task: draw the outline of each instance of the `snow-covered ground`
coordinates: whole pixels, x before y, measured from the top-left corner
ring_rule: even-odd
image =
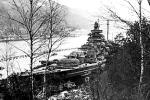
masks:
[[[7,74],[7,67],[6,67],[8,63],[8,70],[9,68],[8,72],[9,76],[12,72],[18,72],[22,71],[29,70],[29,64],[30,60],[26,55],[25,57],[25,53],[21,51],[22,50],[24,51],[29,52],[29,47],[27,43],[23,41],[13,41],[8,44],[4,43],[5,42],[0,43],[0,66],[4,67],[5,69],[1,71],[0,72],[2,74],[2,78],[6,78]],[[83,30],[77,30],[71,33],[71,34],[75,34],[79,37],[70,37],[66,39],[65,39],[64,43],[57,49],[65,49],[74,48],[78,48],[85,43],[86,43],[87,38],[88,38],[87,34],[90,32],[87,30],[81,29]],[[53,56],[49,59],[58,59],[62,58],[66,55],[70,54],[71,52],[77,50],[75,49],[69,49],[71,50],[66,50],[57,52],[57,55],[55,56]],[[6,62],[4,58],[6,58],[6,53],[12,57],[14,58],[10,59],[6,64]],[[37,62],[33,65],[35,66],[39,64],[39,60],[44,60],[44,58],[40,58],[42,59],[38,59]],[[18,49],[16,48],[20,48]],[[20,51],[19,49],[20,49],[21,49]]]

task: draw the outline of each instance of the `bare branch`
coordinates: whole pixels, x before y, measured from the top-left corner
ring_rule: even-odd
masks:
[[[133,5],[132,5],[130,1],[126,0],[123,0],[126,2],[132,7],[133,11],[137,14],[138,18],[140,17],[139,13],[137,11]]]
[[[10,43],[9,42],[10,45],[23,52],[24,53],[29,57],[31,56],[28,54],[28,53],[14,45],[13,45]]]
[[[122,19],[121,17],[117,15],[117,13],[112,10],[108,8],[108,11],[110,11],[112,17],[115,19],[119,20],[129,26],[132,25],[132,22]]]

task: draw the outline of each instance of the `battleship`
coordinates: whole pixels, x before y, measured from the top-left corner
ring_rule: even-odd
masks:
[[[49,89],[49,90],[57,92],[61,89],[58,88],[63,86],[60,85],[70,82],[72,82],[77,85],[80,85],[85,82],[87,78],[88,80],[92,74],[98,70],[102,72],[102,71],[105,66],[106,59],[104,59],[104,56],[99,54],[95,53],[95,49],[94,47],[90,48],[88,48],[89,46],[85,44],[80,48],[78,50],[71,53],[69,55],[62,59],[55,59],[50,61],[44,60],[46,61],[40,61],[41,64],[33,68],[33,77],[39,82],[38,84],[42,85],[43,83],[44,76],[46,76],[47,84],[50,84],[53,89]],[[103,32],[101,31],[103,30],[99,30],[99,26],[95,22],[94,29],[95,30],[91,30],[91,34],[88,34],[93,37],[95,38],[90,38],[90,41],[95,43],[95,41],[99,41],[101,36],[102,37],[103,37],[102,34],[98,34]],[[25,71],[27,72],[22,72],[20,77],[22,77],[26,78],[30,76],[30,71]],[[54,88],[55,86],[55,90]],[[100,56],[97,56],[98,55]]]

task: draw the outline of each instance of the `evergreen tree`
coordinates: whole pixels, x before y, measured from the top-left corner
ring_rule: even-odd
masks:
[[[108,69],[108,74],[111,83],[116,90],[118,94],[118,95],[123,96],[120,98],[127,100],[124,98],[129,98],[132,100],[134,100],[136,96],[137,98],[138,96],[138,92],[137,90],[139,82],[140,76],[140,59],[140,43],[139,36],[140,38],[139,29],[139,22],[135,22],[129,26],[129,30],[127,32],[127,37],[125,38],[119,38],[119,35],[116,39],[118,44],[113,44],[113,46],[110,51],[111,51],[109,54],[109,59],[107,59],[107,63],[105,63],[109,66]],[[150,72],[150,68],[149,70],[150,61],[149,63],[150,56],[149,52],[150,48],[150,41],[149,43],[150,38],[149,29],[150,29],[150,25],[149,21],[145,18],[143,18],[142,21],[142,28],[141,33],[142,31],[142,37],[144,48],[144,68],[143,81],[141,85],[142,87],[142,92],[145,99],[148,100],[149,96],[150,96],[149,92],[150,88],[149,86],[150,80],[149,82]],[[116,48],[118,49],[113,49]]]

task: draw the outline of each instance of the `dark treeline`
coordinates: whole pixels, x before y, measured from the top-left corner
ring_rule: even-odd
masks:
[[[138,92],[141,70],[141,61],[140,63],[141,58],[140,45],[139,22],[135,21],[134,23],[130,25],[125,38],[122,34],[118,34],[115,39],[115,42],[110,44],[112,44],[112,46],[110,50],[109,55],[107,58],[107,63],[106,61],[108,76],[109,82],[114,92],[115,90],[116,94],[114,93],[115,100],[149,100],[150,98],[149,89],[150,83],[149,79],[150,75],[150,63],[148,59],[150,58],[150,53],[149,55],[150,49],[150,36],[149,32],[150,28],[150,21],[149,21],[145,18],[143,18],[142,21],[142,31],[141,29],[142,35],[142,40],[144,47],[144,70],[143,79],[141,85],[142,95],[140,99],[139,96]]]

